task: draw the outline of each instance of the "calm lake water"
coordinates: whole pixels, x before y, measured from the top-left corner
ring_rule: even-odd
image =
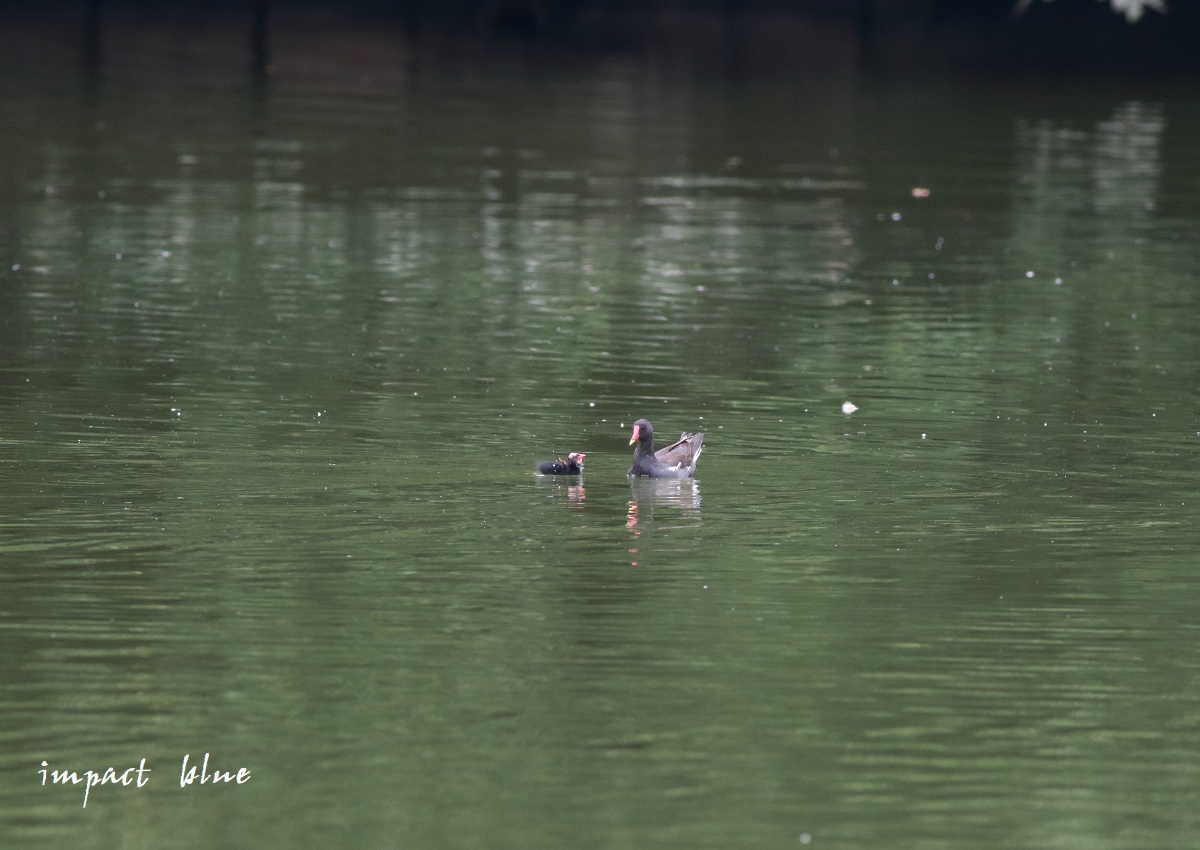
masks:
[[[4,78],[0,136],[0,837],[3,847],[828,848],[1183,848],[1200,841],[1200,334],[1200,115],[1192,91],[1047,84],[722,83],[612,59],[585,70],[507,63],[487,71],[404,69],[371,80],[321,76],[205,86],[176,74],[113,74],[101,84]],[[666,439],[687,428],[708,434],[695,480],[629,483],[629,426],[642,416]],[[83,787],[43,784],[39,770],[124,771],[146,760],[146,785]],[[587,451],[583,480],[535,477],[534,460]],[[251,772],[245,784],[179,783],[207,751],[211,770]]]

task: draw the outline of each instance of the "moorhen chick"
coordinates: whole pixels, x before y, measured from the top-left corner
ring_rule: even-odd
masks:
[[[550,461],[539,461],[536,466],[538,472],[547,475],[580,475],[584,469],[583,461],[587,454],[579,452],[571,452],[565,461],[561,458]]]
[[[701,453],[704,433],[683,433],[678,441],[656,452],[654,448],[653,428],[649,420],[639,419],[634,423],[630,445],[636,444],[633,462],[626,475],[633,476],[646,476],[658,478],[687,478],[694,474],[697,461]]]

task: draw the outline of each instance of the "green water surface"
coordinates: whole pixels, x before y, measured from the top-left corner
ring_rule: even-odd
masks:
[[[975,82],[922,88],[873,82],[732,84],[672,77],[617,59],[596,69],[415,73],[401,81],[204,86],[141,77],[65,85],[4,84],[0,172],[0,843],[3,847],[771,848],[1183,848],[1200,841],[1200,398],[1200,158],[1196,106],[1167,88],[1137,92]],[[662,436],[705,430],[705,453],[693,481],[628,482],[629,427],[645,416]],[[147,759],[146,786],[94,788],[43,784],[39,770],[124,770]],[[249,782],[179,786],[182,757],[250,774]],[[583,479],[535,477],[533,462],[586,450]]]

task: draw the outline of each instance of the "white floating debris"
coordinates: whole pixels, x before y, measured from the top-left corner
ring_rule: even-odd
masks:
[[[841,407],[842,413],[848,415],[854,413],[858,408],[856,405],[849,401],[844,401]]]

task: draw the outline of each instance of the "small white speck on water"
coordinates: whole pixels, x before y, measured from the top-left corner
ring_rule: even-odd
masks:
[[[926,439],[927,435],[926,433],[922,433],[920,436],[921,439],[924,440]]]
[[[1025,272],[1026,279],[1027,278],[1031,279],[1036,276],[1035,275],[1034,271],[1030,270]]]
[[[589,402],[589,406],[590,408],[594,408],[595,406],[595,402]]]

